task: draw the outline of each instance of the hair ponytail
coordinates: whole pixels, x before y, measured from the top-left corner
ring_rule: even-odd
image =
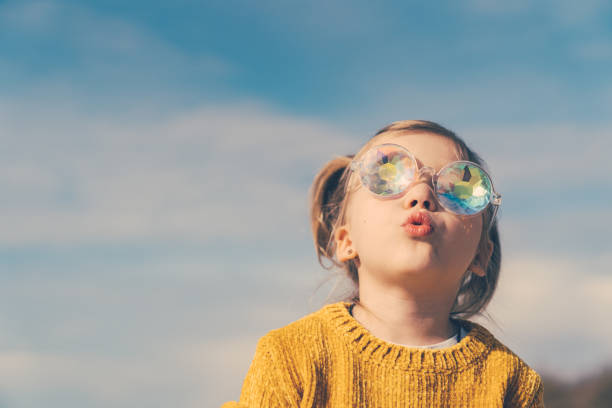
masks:
[[[350,173],[347,169],[354,155],[348,155],[334,158],[324,165],[315,177],[310,190],[310,212],[311,226],[318,262],[326,269],[330,269],[335,266],[345,270],[350,278],[356,283],[358,282],[357,267],[354,260],[339,262],[335,255],[336,249],[334,235],[336,228],[343,223],[347,197],[346,191]],[[323,263],[326,258],[333,264],[327,266]]]

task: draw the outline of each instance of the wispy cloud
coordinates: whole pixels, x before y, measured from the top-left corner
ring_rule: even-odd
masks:
[[[309,311],[308,299],[321,276],[310,257],[276,254],[263,260],[242,255],[242,247],[232,248],[218,261],[204,253],[173,255],[163,248],[140,258],[120,259],[111,252],[101,253],[100,259],[75,255],[71,258],[53,262],[14,266],[3,282],[2,306],[5,311],[10,304],[14,313],[1,315],[0,326],[3,330],[0,377],[4,385],[1,396],[6,402],[38,406],[44,401],[51,406],[76,405],[124,407],[148,402],[149,398],[181,406],[219,406],[222,398],[235,398],[254,352],[256,342],[266,331],[286,324]]]
[[[612,348],[607,340],[612,334],[612,328],[606,323],[608,312],[612,306],[612,299],[607,295],[612,288],[612,278],[608,273],[611,257],[609,253],[579,256],[547,255],[535,251],[530,252],[515,252],[505,260],[496,295],[488,309],[499,326],[487,324],[511,349],[520,350],[519,354],[533,366],[559,376],[574,380],[612,360]],[[581,345],[580,352],[576,351],[577,345]]]
[[[6,3],[0,5],[0,33],[18,47],[8,46],[0,59],[0,66],[3,71],[8,91],[17,99],[34,96],[45,99],[52,97],[67,100],[78,98],[85,106],[92,93],[96,94],[96,103],[91,106],[99,109],[103,100],[108,107],[133,104],[124,100],[128,95],[155,98],[163,94],[169,99],[178,94],[183,94],[194,88],[208,91],[211,95],[220,92],[226,81],[238,72],[238,68],[213,53],[188,53],[141,24],[115,15],[106,15],[75,3],[49,0]],[[168,106],[168,101],[156,100],[157,106]],[[151,105],[152,101],[139,101]]]
[[[584,185],[602,186],[610,182],[604,175],[612,168],[606,152],[612,149],[612,141],[610,137],[612,130],[607,124],[589,123],[579,123],[566,120],[552,123],[515,123],[511,125],[493,127],[489,126],[472,126],[463,132],[464,136],[484,151],[483,156],[491,163],[501,183],[505,188],[518,190],[527,188],[531,190],[540,189],[547,191],[561,187],[567,189]]]
[[[176,359],[168,355],[151,355],[146,358],[135,359],[131,357],[110,358],[93,353],[76,356],[75,354],[17,350],[0,352],[0,378],[3,382],[3,402],[9,405],[32,406],[43,404],[50,406],[78,406],[101,407],[107,406],[126,407],[143,404],[148,405],[164,404],[194,407],[205,402],[205,397],[198,394],[198,377],[184,370],[176,372],[181,368]],[[33,384],[37,385],[33,391]]]
[[[0,239],[8,246],[30,243],[65,243],[168,238],[172,237],[200,241],[225,237],[259,237],[263,234],[286,234],[281,230],[291,226],[294,230],[307,216],[307,188],[318,165],[335,154],[344,154],[355,150],[355,145],[348,134],[313,120],[284,117],[255,105],[229,108],[207,107],[183,114],[137,124],[123,124],[115,118],[84,117],[76,119],[69,113],[60,118],[30,111],[3,123],[1,136],[8,148],[4,150],[0,181],[6,193],[1,216],[6,227]],[[32,113],[39,119],[34,122],[28,120]],[[281,204],[284,212],[276,210]]]

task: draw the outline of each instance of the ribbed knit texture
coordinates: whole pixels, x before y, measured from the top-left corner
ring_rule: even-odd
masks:
[[[450,347],[439,349],[412,348],[387,342],[374,336],[349,314],[350,302],[337,302],[326,306],[284,327],[270,331],[258,341],[254,357],[243,384],[239,402],[226,402],[221,408],[289,407],[294,408],[345,407],[428,407],[544,407],[542,378],[520,358],[500,342],[484,327],[474,322],[458,319],[468,330],[468,334],[458,343]]]

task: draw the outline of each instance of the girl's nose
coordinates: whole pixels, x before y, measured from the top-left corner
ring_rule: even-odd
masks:
[[[429,167],[424,167],[419,170],[403,198],[403,204],[404,208],[409,209],[415,208],[422,209],[426,209],[430,211],[436,211],[437,208],[435,195],[432,183],[433,183],[432,176],[434,174],[434,170]]]

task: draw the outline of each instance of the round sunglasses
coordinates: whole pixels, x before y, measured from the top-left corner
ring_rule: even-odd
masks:
[[[495,191],[491,178],[484,169],[477,164],[469,161],[455,161],[447,164],[436,173],[434,169],[426,166],[419,169],[416,159],[404,146],[388,143],[374,146],[365,153],[360,160],[353,160],[350,165],[350,169],[358,173],[362,184],[372,193],[378,197],[392,199],[400,196],[416,178],[426,171],[432,173],[432,183],[437,199],[445,209],[458,215],[469,216],[480,214],[490,204],[494,206],[493,220],[501,201],[501,195]]]

